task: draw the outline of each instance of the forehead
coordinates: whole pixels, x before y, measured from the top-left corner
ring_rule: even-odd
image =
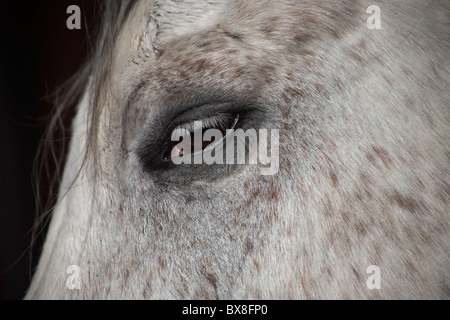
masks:
[[[227,38],[225,48],[230,43],[229,39],[239,40],[238,52],[246,52],[258,58],[264,51],[284,56],[287,48],[296,50],[302,47],[304,43],[322,30],[336,30],[328,24],[335,23],[329,19],[330,11],[339,12],[345,1],[330,5],[330,2],[319,2],[310,0],[298,1],[283,0],[275,1],[262,0],[258,1],[235,0],[181,1],[169,0],[157,1],[143,0],[136,3],[120,33],[115,46],[112,78],[125,90],[129,90],[148,69],[160,64],[159,55],[163,52],[177,51],[178,55],[200,54],[213,51],[214,46],[204,47],[202,42]],[[201,47],[201,50],[189,50],[192,46]]]
[[[289,43],[300,44],[309,39],[321,37],[325,34],[331,35],[336,38],[343,35],[348,27],[349,19],[357,19],[361,4],[358,0],[324,1],[308,0],[197,0],[141,0],[136,2],[121,32],[116,48],[116,56],[120,56],[122,62],[131,60],[135,64],[139,64],[158,54],[158,50],[168,46],[172,43],[209,30],[224,29],[228,32],[243,34],[247,43],[258,49],[272,45]]]
[[[141,0],[136,3],[129,15],[127,21],[122,30],[116,46],[116,55],[121,63],[132,62],[136,64],[141,64],[152,58],[157,57],[159,50],[170,49],[170,44],[209,31],[219,29],[237,36],[244,35],[247,43],[254,46],[266,46],[265,40],[281,43],[288,41],[287,36],[298,42],[303,40],[303,38],[313,34],[320,24],[331,19],[321,19],[321,15],[325,17],[330,17],[329,10],[339,11],[335,8],[341,6],[344,1],[339,4],[328,5],[309,0],[301,1],[280,0],[276,1],[263,0],[259,1],[236,0],[209,0],[193,1],[163,0],[159,1]]]

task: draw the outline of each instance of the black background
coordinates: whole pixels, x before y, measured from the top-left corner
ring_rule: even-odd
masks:
[[[29,259],[29,247],[31,240],[31,230],[35,216],[35,198],[32,186],[32,168],[39,141],[43,136],[44,130],[48,122],[52,104],[47,97],[67,79],[78,70],[92,49],[92,39],[98,27],[98,14],[100,6],[99,1],[79,0],[47,0],[43,1],[3,1],[0,7],[0,299],[22,299],[29,285],[31,276],[29,271],[30,263],[33,271],[42,247],[42,237],[33,250],[33,260]],[[69,30],[66,26],[66,21],[70,15],[65,12],[70,5],[78,5],[81,10],[81,30]]]

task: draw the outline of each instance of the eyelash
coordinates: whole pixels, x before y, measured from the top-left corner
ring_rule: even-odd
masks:
[[[186,122],[181,125],[177,126],[174,130],[179,129],[184,129],[192,133],[197,130],[207,130],[212,128],[216,128],[224,132],[225,130],[230,129],[228,126],[232,120],[232,126],[234,126],[238,119],[239,115],[235,115],[226,113],[220,113],[213,116],[203,119],[195,120],[202,122],[202,128],[195,127],[195,121]]]

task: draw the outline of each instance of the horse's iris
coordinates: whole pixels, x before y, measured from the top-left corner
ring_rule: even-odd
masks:
[[[202,137],[205,132],[210,129],[218,129],[222,134],[223,139],[227,133],[227,129],[234,129],[239,119],[239,114],[220,113],[213,116],[184,123],[176,127],[173,131],[179,129],[183,129],[183,132],[186,132],[186,135],[181,136],[180,139],[174,141],[170,141],[170,146],[163,156],[163,160],[170,161],[172,156],[180,156],[195,152],[194,150],[200,150],[202,151],[209,146],[220,142],[222,141],[209,141],[201,140],[201,145],[195,145],[199,142],[193,137],[199,135]],[[177,145],[188,135],[190,135],[191,146],[190,150],[177,149]]]

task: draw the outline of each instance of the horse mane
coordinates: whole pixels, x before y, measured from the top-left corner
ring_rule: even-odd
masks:
[[[108,74],[108,70],[112,57],[112,50],[116,39],[131,9],[137,1],[133,0],[101,0],[94,5],[96,21],[92,37],[86,25],[87,40],[90,50],[87,57],[77,72],[64,82],[48,97],[52,104],[52,108],[49,121],[42,139],[39,143],[33,166],[33,189],[35,197],[35,220],[31,231],[31,241],[29,247],[29,272],[30,278],[32,273],[32,254],[39,237],[44,237],[54,208],[72,186],[86,162],[89,154],[96,155],[91,151],[95,150],[98,118],[102,107],[97,94],[104,84]],[[76,112],[76,108],[85,91],[89,89],[89,113],[86,149],[83,158],[83,162],[71,184],[64,193],[58,196],[63,169],[71,136],[71,127],[70,122]]]

